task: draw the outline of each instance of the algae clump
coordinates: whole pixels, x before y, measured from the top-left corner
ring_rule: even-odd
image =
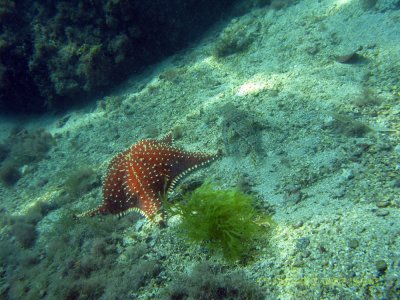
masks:
[[[245,254],[249,254],[254,245],[254,240],[261,232],[261,224],[255,221],[260,220],[260,215],[255,210],[253,205],[254,197],[246,194],[235,188],[223,190],[217,190],[214,184],[207,182],[191,193],[184,195],[184,201],[178,205],[178,211],[182,218],[181,228],[183,232],[190,241],[203,244],[213,251],[222,251],[223,256],[228,260],[233,261],[242,258]]]

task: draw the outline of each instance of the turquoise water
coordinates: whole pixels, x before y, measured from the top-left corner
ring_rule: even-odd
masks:
[[[78,1],[73,5],[62,3],[25,8],[33,15],[16,15],[21,6],[11,1],[2,5],[3,34],[0,46],[2,73],[0,140],[0,299],[400,299],[399,215],[400,199],[400,62],[400,5],[398,1],[339,0],[335,1],[260,1],[239,2],[228,9],[228,2],[216,2],[213,11],[187,3],[187,11],[166,6],[147,4],[145,16],[156,16],[166,32],[155,34],[157,22],[145,29],[133,3],[112,1],[88,7]],[[10,37],[20,29],[30,33],[33,43]],[[26,68],[18,69],[12,58],[26,57]],[[197,20],[208,11],[208,22]],[[74,18],[75,7],[84,19]],[[194,30],[190,40],[184,28]],[[211,183],[212,191],[204,188],[203,182]],[[176,13],[186,15],[178,23]],[[20,78],[13,86],[9,78]],[[146,41],[154,48],[146,51]]]

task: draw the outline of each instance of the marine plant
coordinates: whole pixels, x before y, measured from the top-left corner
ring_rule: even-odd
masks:
[[[350,137],[361,137],[365,135],[369,132],[372,131],[372,128],[362,122],[352,118],[352,117],[346,115],[335,113],[333,113],[332,116],[334,120],[332,126],[334,131],[338,133],[343,134]]]
[[[89,167],[85,166],[81,166],[74,171],[72,171],[66,180],[64,184],[65,190],[69,195],[74,197],[78,197],[86,193],[98,185],[99,183],[98,177],[95,171]]]
[[[261,224],[256,220],[260,218],[261,214],[256,212],[254,208],[254,197],[242,192],[236,188],[232,188],[219,191],[214,183],[206,182],[191,193],[184,195],[181,203],[177,204],[177,213],[182,216],[182,221],[180,225],[182,232],[191,242],[200,243],[213,251],[222,251],[223,256],[229,261],[234,261],[243,258],[245,254],[250,253],[256,237],[263,232],[261,230]],[[265,219],[271,220],[269,216]]]
[[[20,179],[21,175],[21,174],[16,163],[12,161],[5,163],[0,166],[0,183],[7,187],[11,187],[12,186]]]
[[[243,271],[239,271],[227,272],[222,265],[212,265],[208,262],[201,262],[193,267],[190,271],[183,274],[177,274],[172,280],[161,292],[162,299],[251,299],[258,300],[265,299],[265,293],[261,287],[256,283],[248,278]]]
[[[34,131],[28,132],[27,130],[19,128],[15,128],[10,134],[8,138],[0,145],[0,183],[9,187],[13,186],[21,177],[23,175],[20,169],[22,166],[36,163],[45,158],[46,158],[48,151],[55,145],[55,141],[52,135],[43,129],[39,129]]]
[[[383,103],[383,99],[377,95],[377,94],[373,89],[369,88],[364,88],[359,96],[354,99],[353,100],[353,104],[361,108],[365,107],[379,105],[382,101]]]

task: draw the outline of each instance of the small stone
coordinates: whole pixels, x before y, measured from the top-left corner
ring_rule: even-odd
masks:
[[[312,46],[311,46],[307,48],[306,49],[307,53],[311,55],[314,55],[318,53],[319,51],[318,47],[314,45]]]
[[[379,260],[375,262],[375,265],[378,272],[383,273],[387,270],[387,263],[383,260]]]
[[[376,202],[376,206],[380,208],[383,208],[389,206],[390,202],[389,200],[383,200]]]
[[[356,277],[356,273],[353,271],[349,271],[349,273],[347,275],[348,278],[352,278]]]
[[[350,180],[354,178],[354,171],[350,169],[344,169],[342,170],[341,179],[345,181],[346,181]]]
[[[340,63],[347,64],[353,64],[361,61],[362,60],[360,55],[355,51],[343,55],[339,55],[335,56],[335,60]]]
[[[326,253],[328,251],[324,245],[319,245],[319,252],[322,253]]]
[[[296,257],[296,258],[293,263],[293,267],[302,267],[304,264],[304,262],[302,258],[300,257]]]
[[[297,229],[303,226],[304,222],[303,224],[303,221],[299,220],[301,221],[298,221],[294,224],[293,225],[294,228]]]
[[[310,242],[310,238],[308,237],[302,237],[301,239],[300,237],[296,243],[296,248],[298,251],[302,251],[306,249],[309,246]]]
[[[359,244],[358,240],[353,238],[354,239],[350,239],[348,243],[348,246],[353,249],[356,249],[359,245]]]
[[[380,209],[382,210],[377,210],[376,212],[376,216],[384,217],[385,216],[389,215],[389,211],[388,210]]]

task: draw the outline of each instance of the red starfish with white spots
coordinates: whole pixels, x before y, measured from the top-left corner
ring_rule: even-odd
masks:
[[[79,216],[94,216],[98,214],[115,214],[120,215],[129,211],[136,211],[142,214],[151,221],[161,208],[161,197],[172,190],[179,179],[187,173],[216,159],[219,155],[212,155],[201,152],[189,152],[172,146],[172,136],[169,135],[161,140],[155,140],[147,139],[140,141],[127,150],[116,155],[110,162],[105,180],[103,184],[103,203],[97,208],[82,214]]]

